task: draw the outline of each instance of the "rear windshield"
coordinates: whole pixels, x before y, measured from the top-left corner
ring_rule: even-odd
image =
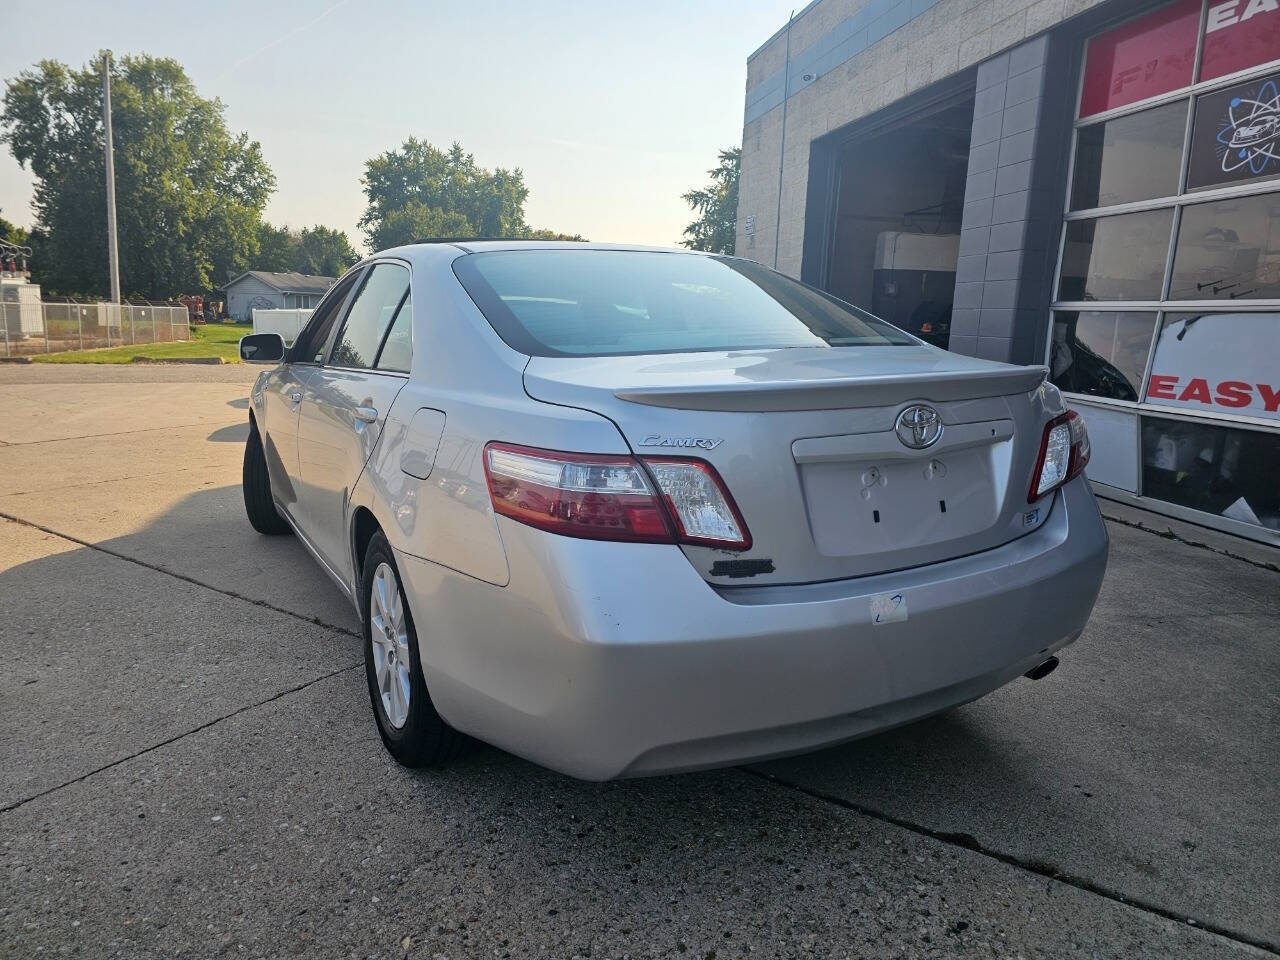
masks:
[[[599,356],[782,347],[908,345],[920,342],[867,313],[757,264],[737,259],[655,252],[584,250],[525,250],[477,253],[461,257],[453,263],[458,279],[503,340],[520,352],[537,356]]]

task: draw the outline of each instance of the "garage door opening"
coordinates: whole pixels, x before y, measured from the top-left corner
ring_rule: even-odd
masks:
[[[846,143],[837,154],[835,176],[835,219],[827,285],[832,294],[867,309],[903,329],[944,348],[948,345],[969,154],[973,109],[972,94]]]

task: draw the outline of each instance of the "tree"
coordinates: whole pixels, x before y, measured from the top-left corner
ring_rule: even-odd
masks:
[[[735,250],[741,147],[735,147],[719,151],[719,165],[708,172],[712,179],[707,186],[687,192],[683,197],[699,217],[683,231],[687,238],[681,242],[690,249],[732,255]]]
[[[301,230],[298,240],[297,271],[305,274],[338,277],[359,259],[346,234],[336,229],[318,225]]]
[[[293,272],[296,258],[297,240],[287,227],[276,227],[265,221],[260,221],[255,230],[256,249],[249,262],[249,266],[253,269],[271,272]]]
[[[28,231],[9,222],[4,217],[0,215],[0,242],[5,242],[19,246],[27,246],[31,243]]]
[[[250,262],[254,269],[277,272],[291,272],[334,277],[339,276],[359,259],[344,232],[319,225],[294,232],[287,227],[276,227],[264,221],[258,225],[256,233],[257,249]]]
[[[477,165],[473,157],[455,142],[446,153],[426,142],[411,136],[399,147],[368,160],[362,183],[368,203],[360,222],[372,251],[429,238],[453,236],[526,237],[533,235],[563,237],[550,231],[534,231],[524,220],[524,205],[530,193],[519,168],[487,170]]]
[[[173,59],[129,55],[112,63],[113,118],[121,282],[124,292],[159,299],[213,288],[235,270],[244,269],[257,244],[257,224],[276,182],[256,142],[227,130],[222,102],[200,97],[181,66]],[[48,59],[7,82],[0,119],[0,142],[6,142],[16,160],[36,176],[34,207],[42,242],[38,265],[41,281],[59,294],[104,295],[108,289],[101,85],[101,58],[79,70]]]

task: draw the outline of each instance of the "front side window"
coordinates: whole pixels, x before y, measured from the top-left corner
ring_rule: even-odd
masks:
[[[296,340],[288,355],[289,361],[303,363],[322,363],[325,349],[349,293],[361,274],[361,270],[353,270],[337,282],[319,307],[315,310]]]
[[[788,347],[911,345],[918,342],[898,329],[850,305],[749,261],[695,255],[630,251],[523,250],[471,254],[454,261],[454,273],[498,334],[514,349],[535,356],[596,356]]]
[[[399,264],[380,263],[373,266],[351,305],[340,336],[333,349],[328,363],[333,366],[361,369],[373,368],[385,335],[409,291],[409,271]]]

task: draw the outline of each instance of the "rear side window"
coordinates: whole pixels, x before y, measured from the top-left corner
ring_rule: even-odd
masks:
[[[313,313],[295,341],[288,356],[289,362],[310,363],[320,363],[333,328],[340,315],[342,306],[352,287],[361,275],[361,271],[355,269],[339,280],[326,296],[323,302]]]
[[[341,334],[330,355],[329,364],[334,366],[363,369],[373,368],[385,335],[409,292],[409,270],[397,264],[379,263],[370,269],[348,312]]]
[[[412,356],[412,324],[413,314],[411,292],[405,297],[387,334],[375,365],[377,369],[405,373],[410,372]]]
[[[728,258],[635,251],[579,250],[521,250],[470,254],[454,261],[454,273],[502,339],[520,352],[540,356],[593,356],[809,346],[911,345],[919,342],[880,319],[755,263]]]

